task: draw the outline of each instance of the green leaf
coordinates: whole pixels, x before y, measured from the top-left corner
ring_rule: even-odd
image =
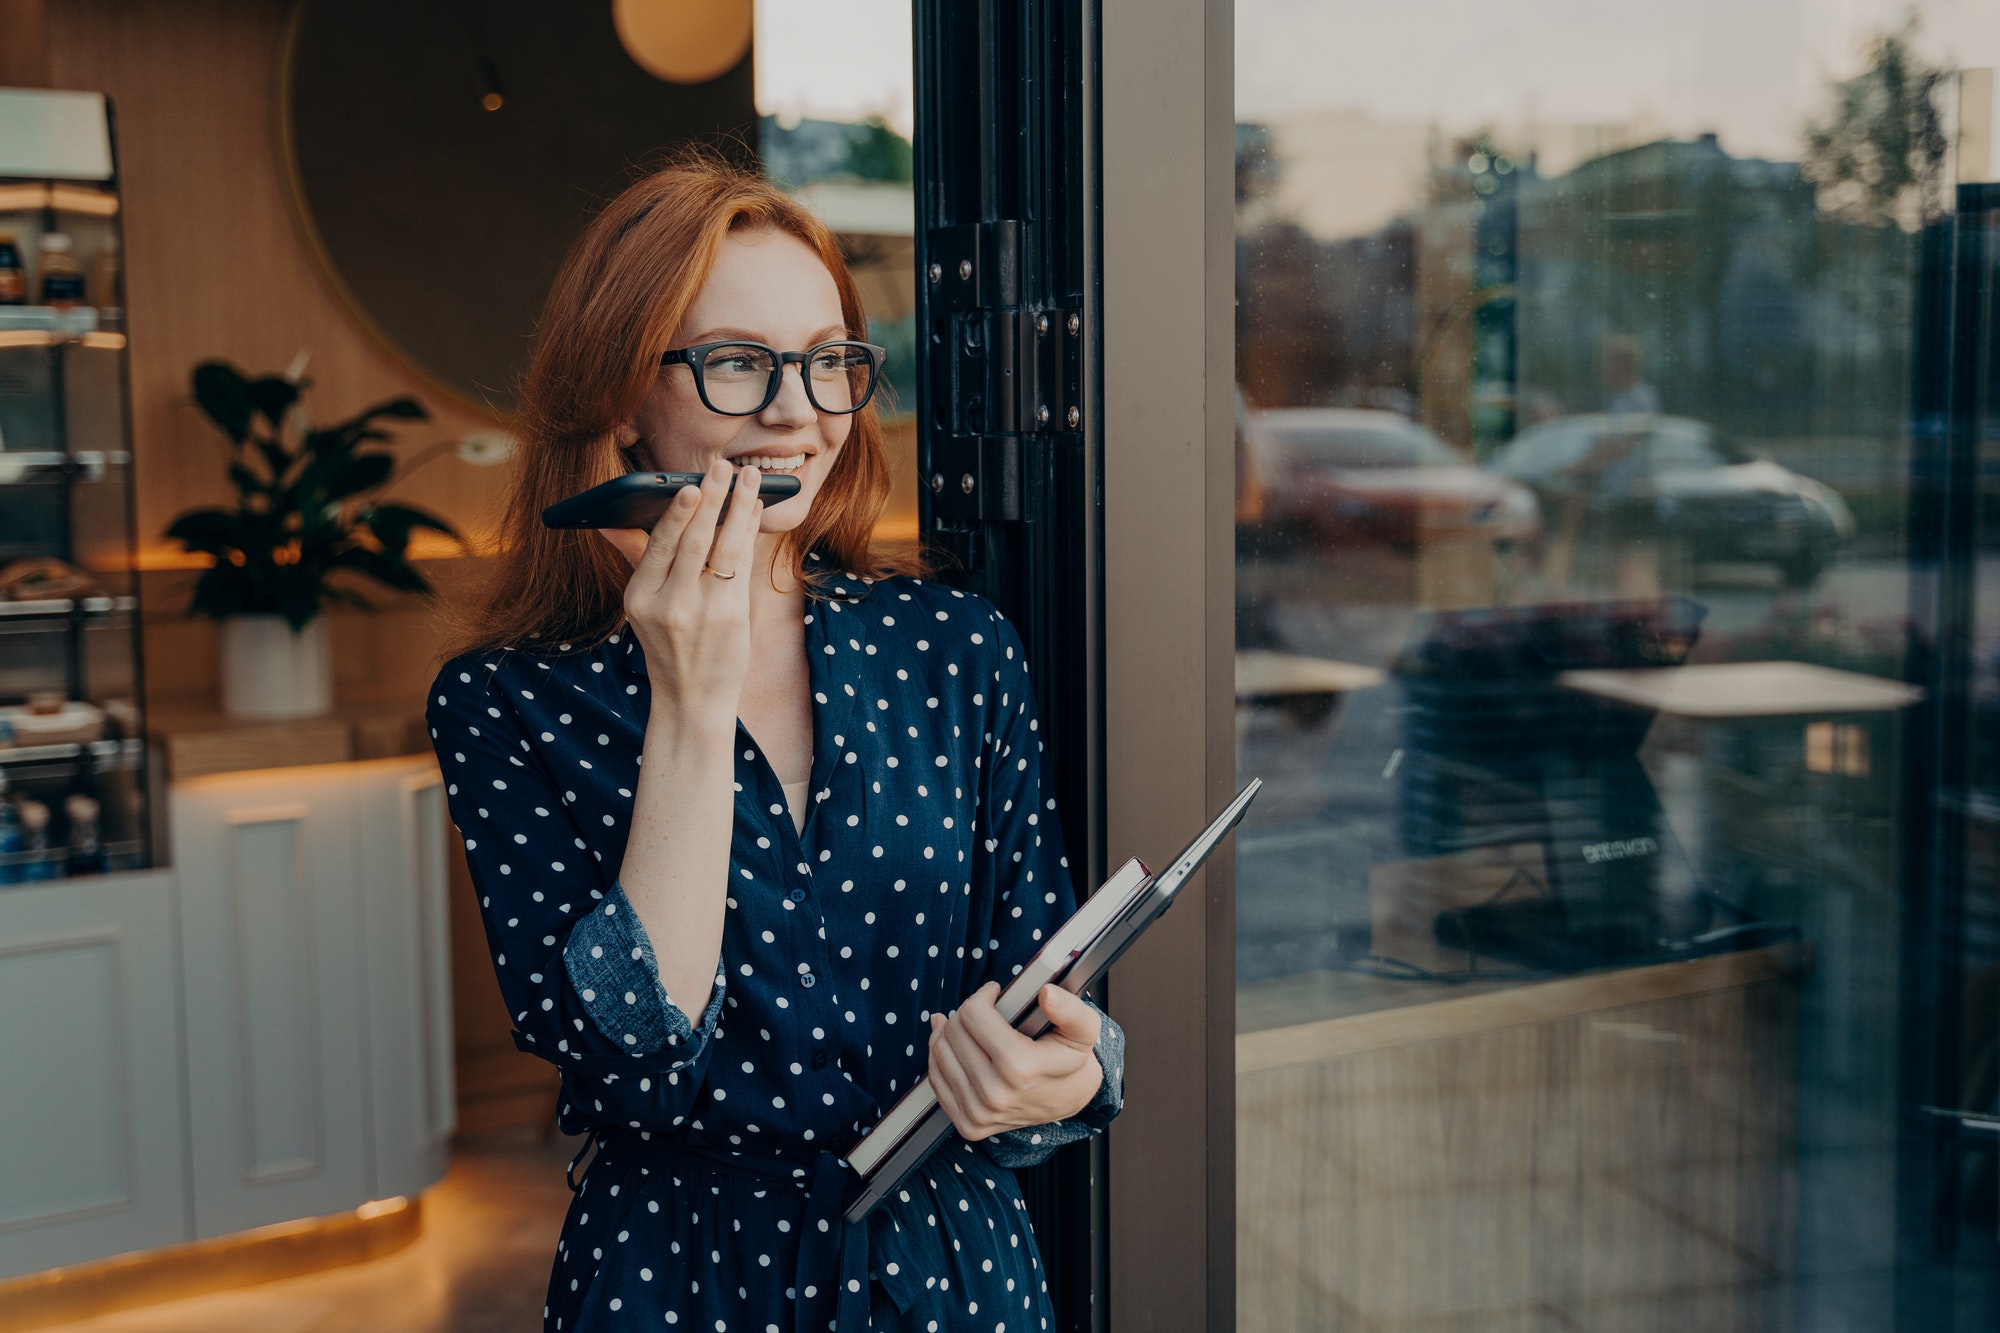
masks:
[[[219,554],[230,549],[241,549],[242,525],[238,516],[222,509],[209,508],[187,512],[173,521],[164,534],[169,540],[178,541],[189,550]]]
[[[282,430],[285,415],[298,400],[304,386],[279,377],[262,377],[245,385],[246,396],[254,409],[264,417],[274,431]]]
[[[304,452],[313,458],[321,460],[336,460],[349,454],[361,443],[367,441],[387,442],[393,438],[389,431],[371,428],[357,423],[348,423],[344,425],[308,432],[303,441]]]
[[[387,417],[417,420],[428,420],[428,412],[415,398],[406,396],[376,404],[365,410],[352,420],[354,425],[366,422],[378,417]]]
[[[300,577],[300,571],[293,567],[277,590],[278,611],[283,614],[294,631],[302,630],[321,610],[322,586],[316,577]]]
[[[231,462],[228,468],[228,474],[232,482],[243,496],[247,498],[254,495],[267,494],[270,488],[268,484],[241,462]]]
[[[327,502],[338,501],[369,490],[386,482],[394,470],[395,458],[388,454],[359,454],[345,461],[326,480],[324,497]]]
[[[425,594],[432,592],[430,583],[403,559],[362,547],[351,547],[339,553],[334,562],[338,566],[353,570],[396,590]]]
[[[386,503],[363,508],[358,517],[385,546],[400,551],[406,547],[412,530],[418,528],[433,530],[456,540],[459,535],[447,522],[422,510],[393,503]]]
[[[245,569],[226,562],[220,562],[200,576],[196,583],[189,609],[190,615],[205,615],[218,619],[267,611],[272,608],[258,604],[254,582],[245,576]]]
[[[200,363],[192,374],[192,388],[195,399],[207,416],[235,443],[240,444],[248,437],[253,407],[248,384],[240,371],[226,361],[213,360]]]
[[[280,444],[274,441],[258,440],[256,444],[270,472],[273,486],[281,483],[295,459],[294,455]]]

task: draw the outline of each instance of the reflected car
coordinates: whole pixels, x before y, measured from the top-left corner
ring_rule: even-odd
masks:
[[[1280,545],[1314,548],[1377,545],[1413,552],[1420,543],[1457,535],[1474,535],[1503,550],[1534,543],[1541,531],[1540,507],[1530,486],[1473,467],[1463,455],[1422,425],[1393,411],[1343,408],[1284,408],[1253,412],[1247,425],[1261,483],[1261,526]]]
[[[1774,565],[1788,585],[1810,585],[1855,531],[1855,520],[1846,502],[1831,487],[1752,454],[1701,420],[1654,414],[1584,414],[1550,420],[1525,430],[1486,461],[1493,474],[1534,487],[1552,527],[1561,526],[1568,514],[1589,515],[1606,531],[1657,533],[1686,541],[1698,562],[1750,562]]]

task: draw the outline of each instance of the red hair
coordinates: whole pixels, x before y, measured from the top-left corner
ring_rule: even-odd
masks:
[[[517,470],[501,526],[499,566],[481,602],[461,620],[458,651],[508,646],[593,646],[618,630],[624,619],[622,596],[631,568],[593,531],[546,529],[539,518],[546,505],[625,472],[615,432],[636,413],[657,378],[658,360],[709,275],[723,239],[733,230],[772,229],[797,237],[818,256],[834,280],[851,337],[863,336],[868,325],[836,234],[794,198],[758,175],[703,149],[690,151],[626,188],[587,225],[556,275],[539,324],[537,344],[518,394]],[[848,439],[805,519],[782,550],[797,577],[812,591],[803,561],[814,550],[837,572],[924,575],[929,567],[919,550],[874,548],[871,535],[892,488],[880,421],[873,402],[852,416]]]

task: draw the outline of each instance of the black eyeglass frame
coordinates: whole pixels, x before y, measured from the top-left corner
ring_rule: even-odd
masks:
[[[768,408],[781,390],[785,366],[795,363],[801,365],[801,383],[814,409],[832,415],[850,415],[863,409],[870,401],[880,381],[887,354],[886,347],[850,339],[830,340],[803,351],[784,352],[756,341],[737,338],[719,340],[664,352],[659,359],[660,365],[686,364],[693,374],[698,394],[705,407],[718,415],[744,417],[757,415]],[[765,395],[756,408],[741,411],[726,411],[715,406],[708,396],[701,361],[711,352],[726,347],[754,348],[769,353],[773,361]],[[860,348],[871,354],[867,387],[852,406],[836,409],[822,405],[813,392],[812,377],[804,367],[816,354],[830,347]]]

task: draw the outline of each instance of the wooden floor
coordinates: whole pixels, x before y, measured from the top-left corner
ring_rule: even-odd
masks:
[[[524,1135],[488,1139],[456,1151],[448,1176],[425,1195],[424,1233],[416,1242],[390,1256],[361,1265],[54,1326],[45,1333],[429,1333],[523,1333],[540,1328],[544,1290],[569,1195],[563,1169],[577,1142],[556,1137],[544,1145]]]

